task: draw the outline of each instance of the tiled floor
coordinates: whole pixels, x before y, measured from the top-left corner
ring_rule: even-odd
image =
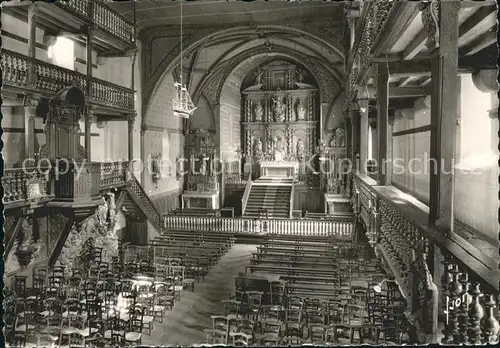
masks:
[[[196,284],[194,293],[189,290],[184,291],[181,301],[177,302],[172,311],[167,312],[162,323],[155,322],[151,335],[143,335],[142,345],[189,345],[206,342],[206,337],[203,329],[212,327],[211,315],[223,315],[224,307],[220,300],[228,299],[228,293],[234,290],[234,280],[239,272],[244,272],[245,265],[248,265],[253,253],[257,250],[255,245],[235,245],[218,263],[205,278],[202,282]]]

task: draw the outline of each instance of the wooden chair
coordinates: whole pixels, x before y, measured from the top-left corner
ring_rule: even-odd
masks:
[[[130,321],[130,331],[126,331],[125,334],[125,343],[133,343],[138,344],[140,345],[142,340],[143,322],[141,319],[142,318],[132,317]]]
[[[232,345],[236,347],[246,347],[253,343],[252,340],[252,336],[242,332],[230,332],[229,335],[231,336],[232,340]]]

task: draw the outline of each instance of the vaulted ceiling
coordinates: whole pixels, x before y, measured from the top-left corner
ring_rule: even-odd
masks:
[[[231,24],[235,23],[241,24],[261,23],[287,24],[305,21],[315,21],[327,19],[331,21],[343,18],[343,3],[328,1],[251,1],[202,0],[204,1],[182,1],[182,24],[188,26],[195,25]],[[162,25],[180,25],[181,19],[181,2],[164,0],[136,1],[135,5],[136,23],[140,30],[150,27]],[[116,1],[108,4],[129,19],[133,20],[133,1]]]

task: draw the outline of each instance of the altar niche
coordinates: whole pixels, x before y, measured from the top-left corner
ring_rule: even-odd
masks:
[[[277,164],[276,169],[283,168],[297,168],[299,162],[308,161],[315,152],[319,137],[319,98],[317,85],[310,73],[304,67],[280,60],[258,68],[248,76],[254,78],[247,82],[242,92],[243,110],[242,121],[243,153],[246,159],[246,168],[250,168],[255,177],[273,172],[273,162]],[[261,171],[261,164],[265,164],[266,170]],[[293,173],[297,174],[295,170],[287,170],[287,173]]]

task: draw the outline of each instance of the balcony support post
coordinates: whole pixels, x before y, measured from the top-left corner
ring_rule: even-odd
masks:
[[[129,161],[132,161],[134,157],[134,126],[136,115],[135,113],[132,113],[128,115],[128,155]]]
[[[36,35],[37,19],[38,7],[36,3],[34,3],[29,6],[28,11],[28,50],[27,55],[31,58],[36,58]],[[35,68],[33,64],[28,64],[28,81],[30,86],[35,86],[35,72],[34,68]]]
[[[453,232],[453,216],[454,184],[453,163],[455,155],[455,142],[457,126],[458,104],[458,37],[459,31],[458,12],[460,8],[460,3],[455,1],[433,2],[422,10],[422,15],[440,19],[436,21],[425,21],[429,37],[427,44],[432,56],[431,61],[431,77],[432,81],[431,102],[431,120],[430,161],[429,223],[446,233]]]
[[[32,99],[29,95],[25,99],[24,107],[25,133],[25,159],[35,159],[35,121],[36,113],[38,102],[36,99]],[[30,166],[31,165],[35,162],[31,162]]]
[[[389,185],[390,176],[387,175],[388,169],[391,169],[387,165],[387,157],[388,153],[387,144],[388,115],[389,95],[389,77],[388,68],[386,63],[379,63],[377,67],[378,76],[377,77],[377,139],[378,143],[377,154],[377,161],[378,175],[377,180],[380,185]]]
[[[94,116],[94,109],[88,105],[87,108],[87,113],[84,120],[85,124],[84,137],[85,157],[87,161],[91,161],[91,128],[92,120]]]
[[[89,102],[92,101],[93,96],[92,93],[92,87],[91,78],[93,75],[93,61],[92,56],[94,35],[93,34],[93,24],[89,24],[87,27],[86,44],[86,74],[88,79],[87,88],[87,97]],[[94,2],[91,0],[88,3],[88,12],[92,17],[93,12]]]

